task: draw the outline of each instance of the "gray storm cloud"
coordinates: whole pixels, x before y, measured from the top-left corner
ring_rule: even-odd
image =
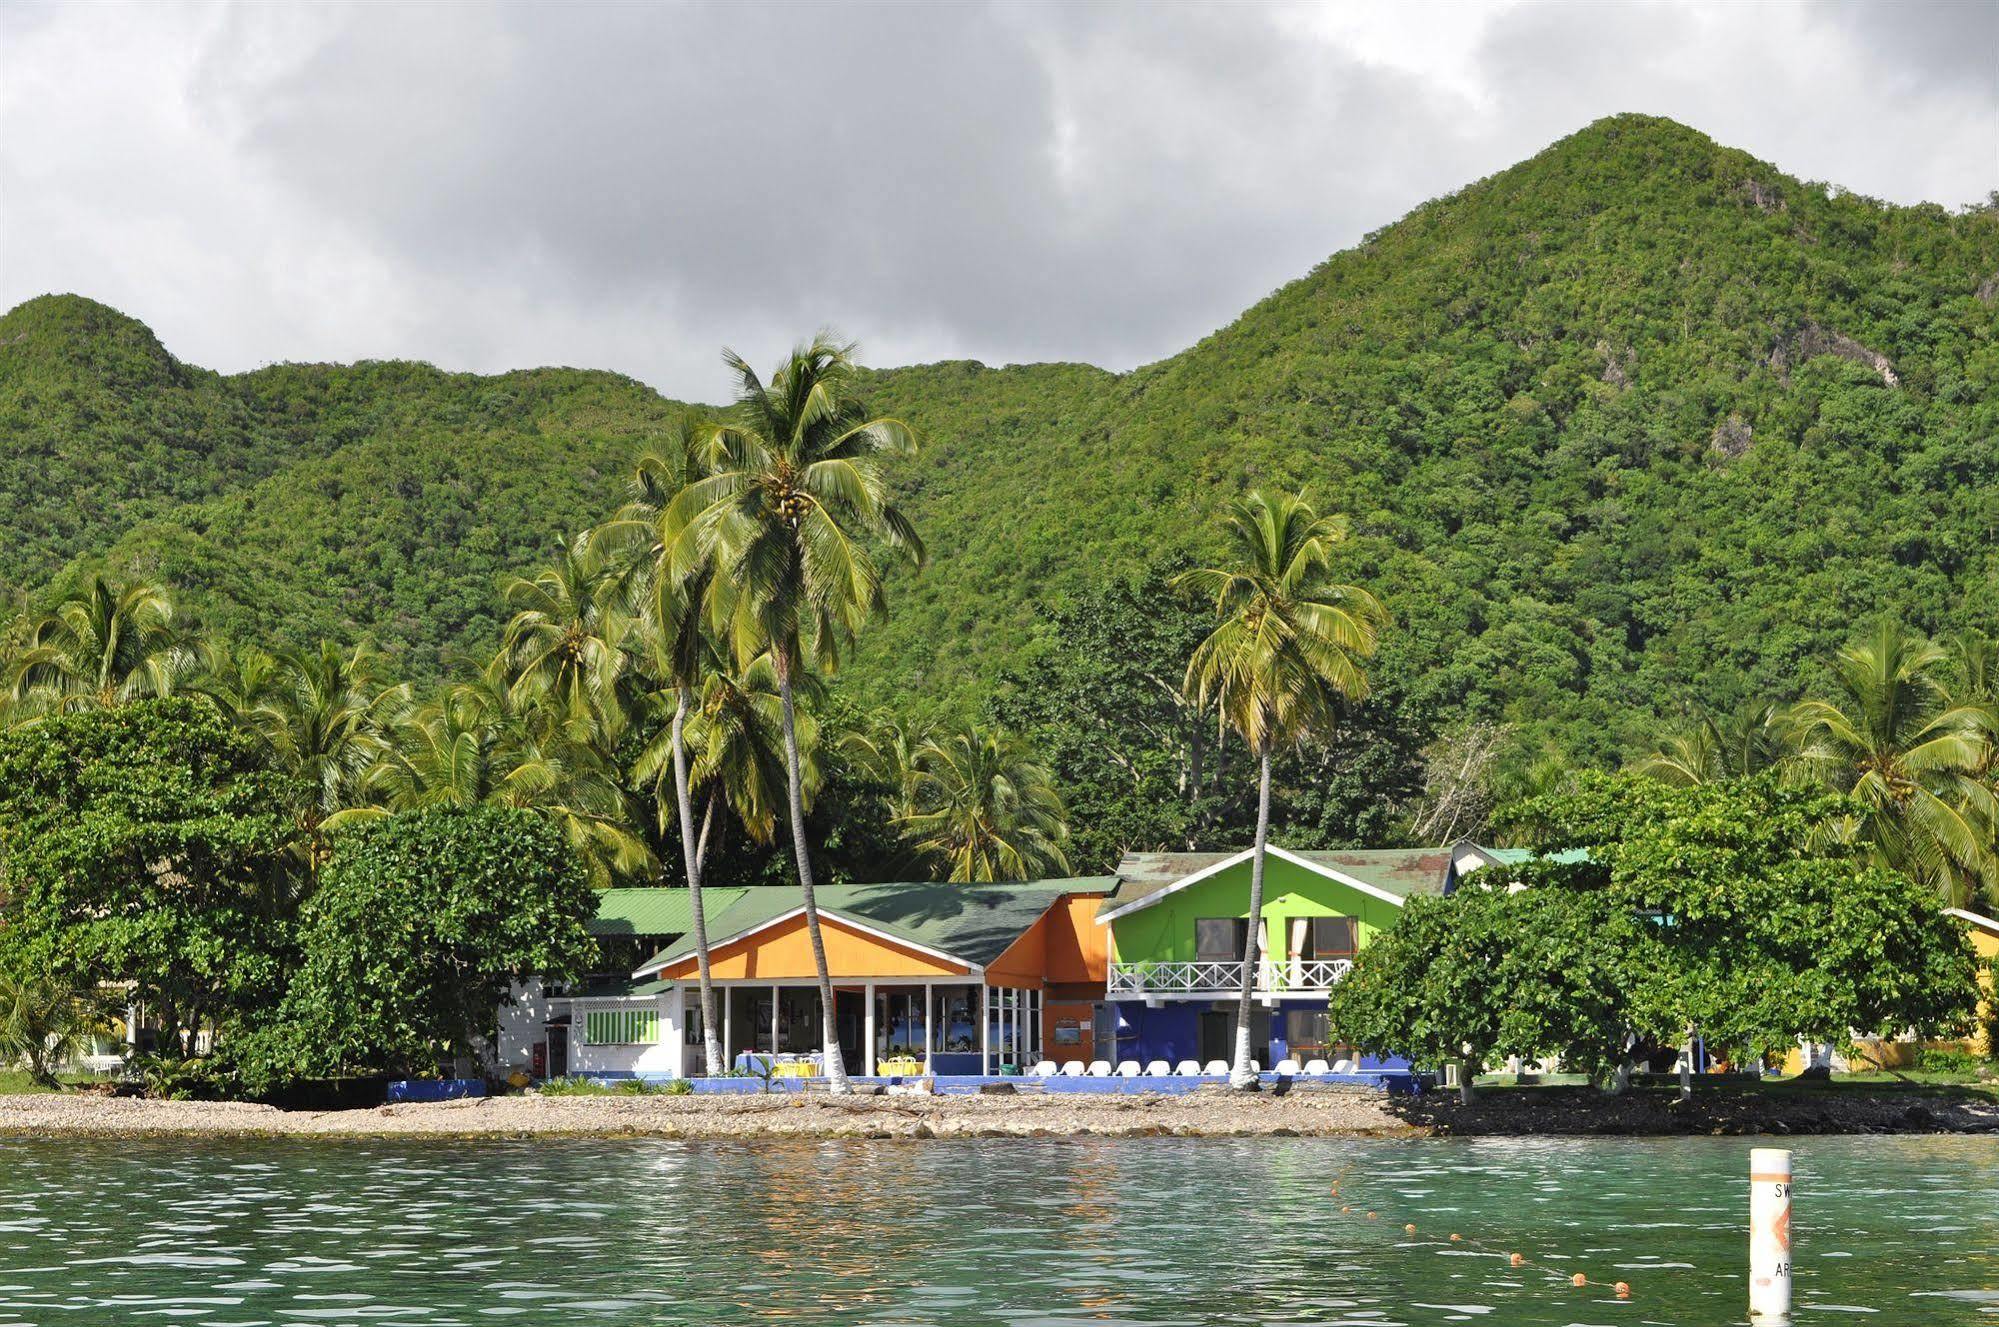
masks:
[[[551,362],[618,368],[678,396],[713,397],[723,388],[716,349],[729,343],[760,359],[824,323],[860,338],[870,361],[1083,359],[1121,369],[1173,352],[1416,203],[1501,168],[1599,116],[1628,109],[1672,116],[1796,172],[1899,201],[1974,202],[1999,185],[1999,7],[1975,5],[1516,4],[1330,10],[1294,6],[754,5],[0,7],[0,301],[69,288],[145,318],[184,357],[229,370],[271,360],[407,356],[480,371]]]

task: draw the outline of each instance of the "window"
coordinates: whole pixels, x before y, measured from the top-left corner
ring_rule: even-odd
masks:
[[[1291,1010],[1285,1016],[1285,1038],[1293,1058],[1299,1058],[1323,1056],[1329,1041],[1329,1021],[1327,1012],[1322,1010]]]
[[[625,1045],[656,1044],[659,1040],[657,1011],[652,1009],[587,1010],[585,1021],[585,1043],[592,1045]]]
[[[1203,962],[1241,961],[1245,950],[1248,936],[1248,921],[1244,918],[1222,918],[1218,919],[1197,919],[1196,924],[1196,960]]]
[[[1352,958],[1357,951],[1357,924],[1352,917],[1318,917],[1311,920],[1309,951],[1301,956],[1321,959]]]

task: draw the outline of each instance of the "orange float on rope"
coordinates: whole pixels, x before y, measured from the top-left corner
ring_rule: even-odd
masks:
[[[1571,1281],[1574,1286],[1582,1287],[1587,1285],[1587,1277],[1583,1274],[1579,1272],[1571,1276]]]
[[[1377,1215],[1375,1211],[1371,1210],[1366,1213],[1367,1219],[1376,1219]]]
[[[1517,1252],[1509,1254],[1510,1264],[1516,1268],[1523,1265],[1525,1261],[1524,1256]]]
[[[1351,1206],[1343,1205],[1341,1209],[1342,1213],[1350,1213],[1352,1210]]]
[[[1407,1223],[1405,1226],[1405,1232],[1411,1234],[1417,1233],[1417,1226],[1413,1223]]]
[[[1627,1298],[1631,1295],[1629,1283],[1620,1281],[1615,1284],[1614,1290],[1618,1297],[1623,1298]]]
[[[1453,1232],[1449,1237],[1452,1242],[1460,1242],[1462,1238],[1460,1234]]]

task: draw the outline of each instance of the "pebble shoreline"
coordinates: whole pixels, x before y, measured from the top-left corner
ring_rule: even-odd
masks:
[[[776,1137],[932,1138],[1028,1136],[1403,1136],[1422,1133],[1388,1111],[1384,1093],[1362,1088],[1240,1095],[1219,1088],[1182,1095],[857,1096],[839,1097],[818,1093],[729,1096],[549,1097],[527,1095],[331,1111],[286,1111],[254,1103],[165,1101],[65,1094],[0,1097],[0,1136],[354,1136],[511,1137],[531,1135],[649,1136],[709,1139]]]

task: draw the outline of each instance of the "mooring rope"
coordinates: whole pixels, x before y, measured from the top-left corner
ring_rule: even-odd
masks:
[[[1530,1270],[1578,1288],[1608,1285],[1619,1299],[1629,1299],[1632,1293],[1629,1283],[1623,1280],[1612,1282],[1592,1280],[1580,1271],[1569,1272],[1531,1259],[1519,1251],[1455,1231],[1450,1231],[1447,1240],[1418,1241],[1442,1248],[1458,1245],[1488,1253],[1492,1256],[1506,1258],[1510,1267]],[[1343,1184],[1352,1167],[1350,1162],[1331,1183],[1331,1195],[1340,1199]],[[1420,1232],[1416,1222],[1403,1222],[1405,1235],[1416,1236]],[[1379,1209],[1365,1209],[1363,1220],[1381,1220]],[[1340,1210],[1343,1214],[1354,1214],[1354,1205],[1342,1203]]]

